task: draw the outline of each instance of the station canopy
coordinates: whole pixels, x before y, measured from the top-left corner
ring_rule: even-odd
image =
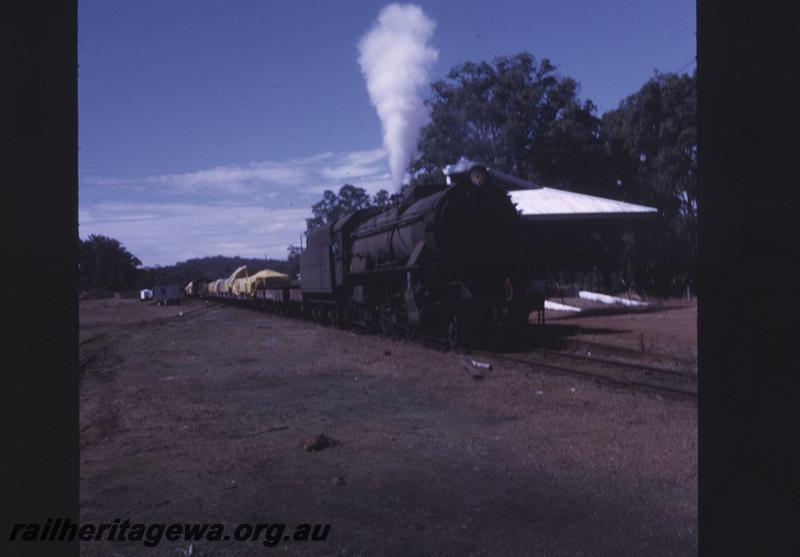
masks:
[[[497,186],[505,190],[520,211],[523,218],[527,220],[566,220],[612,218],[633,218],[655,216],[659,211],[654,208],[597,196],[578,193],[545,186],[516,177],[487,167],[487,172]],[[448,179],[450,175],[467,171],[477,163],[462,158],[458,163],[445,167],[444,172]]]
[[[657,209],[650,207],[594,196],[546,187],[509,191],[509,195],[516,204],[523,218],[530,220],[558,220],[581,219],[635,217],[645,217],[657,214]]]

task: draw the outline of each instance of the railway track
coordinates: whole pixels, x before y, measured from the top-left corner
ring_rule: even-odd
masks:
[[[663,394],[678,398],[693,400],[697,399],[696,374],[687,371],[671,369],[633,362],[614,360],[536,348],[523,352],[502,352],[473,349],[459,351],[465,356],[479,355],[487,360],[502,361],[529,367],[537,371],[553,372],[616,387],[625,388],[646,392]],[[421,335],[415,337],[430,346],[442,350],[448,350],[445,342],[435,337]],[[551,359],[563,359],[578,362],[571,365],[554,363]]]
[[[603,384],[691,399],[697,399],[696,377],[690,373],[628,362],[624,362],[542,350],[547,356],[537,356],[535,352],[507,354],[472,350],[469,354],[478,354],[486,358],[525,365],[537,370],[544,370],[591,380]],[[559,364],[547,360],[553,358],[569,359],[580,363],[571,365]]]
[[[466,355],[480,355],[486,358],[525,365],[537,370],[544,370],[591,380],[597,383],[696,400],[697,395],[696,382],[696,375],[687,371],[667,368],[636,362],[615,360],[536,348],[525,352],[512,352],[508,353],[473,350],[464,351]],[[446,343],[439,338],[417,332],[412,338],[441,349],[446,349]],[[572,365],[557,364],[547,360],[555,359],[572,360]]]
[[[567,352],[546,350],[536,350],[545,358],[558,358],[576,360],[583,362],[590,362],[596,364],[631,368],[651,372],[655,374],[660,374],[673,376],[683,378],[696,378],[695,374],[685,370],[664,368],[660,366],[654,366],[637,362],[619,360],[615,359],[603,358]]]

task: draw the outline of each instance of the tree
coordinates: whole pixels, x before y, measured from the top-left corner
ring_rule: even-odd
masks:
[[[625,99],[617,110],[606,113],[603,117],[603,134],[607,142],[612,172],[624,197],[629,200],[658,207],[661,216],[659,251],[667,254],[660,272],[662,281],[692,282],[696,253],[697,183],[696,75],[657,74],[637,92]]]
[[[609,161],[608,151],[602,132],[601,120],[595,116],[596,106],[588,100],[580,104],[576,102],[571,102],[557,113],[556,117],[546,126],[538,136],[531,160],[540,180],[558,185],[568,190],[603,196],[615,196],[615,184]]]
[[[371,206],[369,196],[363,188],[356,187],[350,184],[346,184],[342,186],[337,194],[330,190],[325,190],[322,199],[312,206],[313,218],[306,219],[307,225],[307,230],[310,231],[324,224],[332,223],[341,216],[346,213],[357,210],[367,208]]]
[[[100,289],[112,291],[121,291],[130,289],[135,286],[138,269],[141,265],[141,261],[133,255],[117,240],[101,235],[90,235],[87,240],[80,240],[79,254],[79,264],[80,284],[82,289]]]
[[[391,203],[391,197],[387,190],[381,188],[373,197],[372,202],[372,206],[379,208],[383,208],[388,207]]]
[[[694,76],[658,73],[636,93],[625,99],[617,110],[606,113],[603,118],[603,128],[616,164],[615,170],[626,194],[632,199],[660,204],[660,208],[672,216],[681,213],[694,214],[696,210],[696,168],[697,158],[696,105],[696,81]]]
[[[485,163],[496,169],[529,179],[541,179],[579,189],[598,189],[597,183],[603,179],[596,170],[603,165],[603,146],[600,134],[600,121],[594,114],[597,108],[590,102],[580,103],[577,98],[578,84],[574,79],[557,75],[555,66],[546,58],[538,63],[530,53],[524,53],[513,56],[496,58],[491,64],[468,62],[452,69],[446,79],[433,83],[430,97],[427,102],[431,110],[431,122],[422,130],[419,145],[419,156],[411,165],[412,172],[431,172],[457,160],[462,156]]]

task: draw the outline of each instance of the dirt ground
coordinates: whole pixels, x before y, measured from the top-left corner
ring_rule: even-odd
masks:
[[[111,330],[135,324],[141,325],[172,317],[199,307],[195,305],[187,306],[185,301],[180,305],[157,307],[150,301],[146,302],[125,298],[113,297],[97,300],[83,301],[79,302],[79,342],[83,343],[97,334],[106,334]]]
[[[670,300],[654,303],[652,308],[632,309],[589,302],[575,298],[565,298],[565,304],[582,308],[582,313],[559,311],[546,311],[546,323],[561,325],[575,325],[581,329],[575,338],[586,341],[599,343],[654,354],[661,354],[695,362],[697,357],[697,300]]]
[[[283,542],[271,549],[258,542],[194,542],[190,554],[204,556],[262,555],[268,553],[326,555],[692,555],[697,553],[697,404],[618,389],[499,362],[478,381],[459,365],[459,356],[412,342],[402,342],[241,309],[194,301],[166,308],[117,299],[81,302],[81,521],[110,522],[116,518],[147,523],[219,522],[231,528],[238,523],[332,523],[326,542]],[[82,555],[189,555],[189,542],[163,542],[153,549],[139,543],[83,542]],[[581,318],[589,328],[651,331],[669,311],[613,321],[615,316]],[[316,453],[303,450],[304,440],[321,432],[339,443]]]

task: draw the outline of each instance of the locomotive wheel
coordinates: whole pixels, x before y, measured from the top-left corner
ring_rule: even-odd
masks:
[[[336,326],[339,328],[345,328],[346,324],[346,314],[344,308],[338,307],[335,312],[336,322]]]
[[[447,344],[450,349],[454,349],[458,347],[461,342],[461,328],[457,316],[452,315],[448,323],[446,334]]]
[[[339,315],[339,311],[336,307],[328,310],[328,323],[334,327],[338,327],[340,323]]]
[[[405,319],[395,324],[395,328],[394,332],[396,337],[403,340],[409,340],[413,338],[415,334],[415,327]]]
[[[394,331],[394,323],[391,315],[389,310],[381,308],[378,314],[378,323],[380,331],[383,335],[387,337],[391,336]]]

